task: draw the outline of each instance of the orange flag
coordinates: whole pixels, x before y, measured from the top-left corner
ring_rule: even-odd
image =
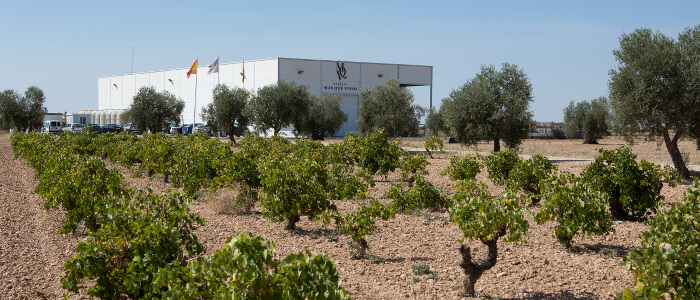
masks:
[[[187,78],[189,78],[191,74],[197,74],[197,63],[198,59],[197,58],[188,72],[187,74]]]

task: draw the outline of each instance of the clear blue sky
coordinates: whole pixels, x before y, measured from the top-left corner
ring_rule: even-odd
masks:
[[[3,42],[0,46],[0,90],[12,89],[22,93],[31,85],[39,86],[46,94],[48,112],[76,112],[82,109],[97,109],[97,77],[129,73],[132,69],[132,46],[135,50],[133,72],[142,72],[189,67],[198,55],[201,65],[207,65],[220,56],[222,63],[269,58],[281,57],[428,65],[434,66],[434,106],[477,73],[482,64],[500,65],[504,62],[515,63],[524,70],[533,85],[534,99],[531,108],[537,121],[561,121],[563,108],[571,101],[588,100],[608,94],[608,71],[617,65],[611,51],[618,47],[620,35],[641,28],[650,28],[675,38],[683,29],[700,23],[700,1],[363,1],[140,1],[5,1],[1,4],[0,33]],[[418,105],[428,106],[427,90],[415,90]]]

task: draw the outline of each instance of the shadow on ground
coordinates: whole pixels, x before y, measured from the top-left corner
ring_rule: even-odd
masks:
[[[605,259],[616,258],[620,259],[627,255],[627,254],[632,248],[632,247],[616,245],[611,245],[596,243],[597,244],[576,245],[572,246],[569,251],[576,253],[596,253]]]
[[[540,292],[523,292],[524,296],[515,297],[513,298],[491,297],[487,295],[482,295],[483,299],[493,299],[510,300],[523,299],[542,300],[555,299],[578,300],[587,300],[600,299],[597,295],[587,292],[582,292],[575,294],[569,291],[559,291],[555,292],[548,293]]]

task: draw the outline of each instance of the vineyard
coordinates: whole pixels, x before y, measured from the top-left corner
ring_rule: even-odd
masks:
[[[92,296],[102,298],[210,298],[218,294],[233,294],[237,298],[447,299],[468,295],[493,298],[551,299],[609,299],[626,289],[638,288],[626,266],[640,272],[647,268],[645,257],[661,255],[651,250],[633,250],[643,244],[671,243],[663,238],[663,230],[643,237],[639,234],[649,229],[643,220],[653,220],[653,229],[669,225],[664,220],[689,219],[687,227],[666,230],[682,243],[666,247],[681,256],[674,260],[687,265],[682,251],[694,251],[698,241],[698,191],[691,188],[684,201],[683,193],[692,185],[681,181],[672,170],[639,158],[628,146],[600,151],[592,162],[551,162],[541,154],[522,159],[512,150],[489,155],[477,153],[456,157],[438,151],[442,141],[426,140],[427,156],[402,149],[402,140],[388,140],[379,132],[367,137],[351,133],[344,139],[326,145],[308,140],[265,139],[249,134],[236,145],[205,137],[152,135],[138,137],[117,134],[16,135],[0,137],[4,177],[0,182],[3,214],[0,271],[12,275],[0,284],[0,293],[18,299]],[[681,297],[697,282],[683,277],[671,283]],[[656,295],[662,287],[652,286],[647,296]],[[626,290],[625,295],[635,295],[635,290]]]

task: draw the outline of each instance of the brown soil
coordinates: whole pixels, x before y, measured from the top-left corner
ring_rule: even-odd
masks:
[[[464,299],[462,284],[464,275],[458,265],[460,257],[458,248],[461,231],[448,221],[448,212],[425,212],[414,215],[399,215],[393,220],[378,222],[377,230],[368,239],[373,259],[352,260],[348,247],[348,238],[337,234],[332,226],[310,221],[303,216],[296,231],[284,231],[282,223],[270,223],[261,216],[261,207],[255,206],[252,213],[244,215],[220,214],[221,209],[209,202],[201,201],[191,205],[192,210],[206,219],[206,223],[196,231],[208,254],[221,248],[227,239],[239,232],[250,232],[276,242],[278,255],[282,256],[308,248],[335,261],[344,288],[356,299]],[[639,233],[647,228],[641,222],[615,221],[615,233],[602,237],[576,237],[573,250],[566,250],[551,237],[553,224],[537,225],[531,222],[529,243],[514,244],[499,241],[499,255],[497,264],[483,275],[476,285],[476,291],[482,298],[525,299],[609,299],[626,287],[632,287],[632,276],[621,263],[623,256],[632,248],[640,244]],[[59,280],[65,273],[62,264],[75,254],[76,243],[87,238],[86,234],[62,235],[57,233],[63,217],[62,211],[41,209],[44,200],[31,192],[35,188],[34,171],[19,160],[14,160],[8,135],[0,135],[0,175],[0,269],[0,299],[57,299],[64,293]],[[428,179],[446,192],[453,183],[439,173],[449,162],[449,156],[442,154],[430,160]],[[163,192],[171,187],[159,178],[132,178],[132,171],[120,167],[129,186],[152,187],[156,192]],[[689,182],[685,183],[675,188],[664,187],[662,192],[666,197],[663,207],[679,201]],[[382,178],[371,193],[377,197],[400,177],[393,173],[386,179]],[[556,156],[571,157],[564,148],[578,149],[583,146],[574,140],[560,143]],[[486,256],[486,247],[479,242],[466,240],[477,257]],[[581,162],[558,163],[560,169],[578,172],[586,165]],[[412,266],[428,265],[433,273],[428,275],[413,275]],[[364,200],[337,203],[341,211],[351,211]],[[653,153],[656,143],[646,143]],[[85,298],[83,293],[69,298]],[[550,146],[542,143],[540,149]],[[493,194],[499,191],[491,187]]]

